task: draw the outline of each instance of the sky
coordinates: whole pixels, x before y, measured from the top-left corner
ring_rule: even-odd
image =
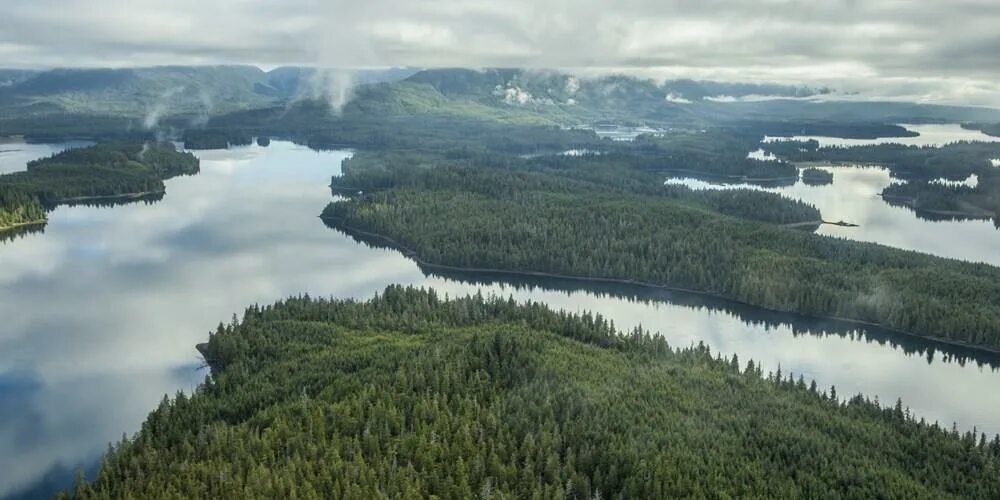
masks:
[[[686,78],[827,85],[846,93],[920,101],[1000,106],[1000,0],[763,0],[759,1],[725,0],[500,0],[360,0],[0,0],[0,67],[112,67],[172,64],[252,63],[266,69],[283,65],[317,65],[337,67],[378,67],[403,65],[422,67],[519,67],[564,69],[580,73],[622,72],[659,78]]]

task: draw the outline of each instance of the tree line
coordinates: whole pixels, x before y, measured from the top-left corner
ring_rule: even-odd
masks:
[[[500,168],[450,166],[420,169],[387,169],[378,182],[381,190],[369,191],[362,185],[363,194],[331,203],[322,214],[334,227],[351,228],[387,236],[429,263],[460,267],[498,269],[638,281],[711,293],[770,309],[867,322],[928,337],[986,347],[1000,347],[1000,269],[881,246],[804,233],[746,217],[737,218],[699,204],[661,194],[614,189],[588,179],[590,170],[570,170],[560,175],[545,171],[525,172]],[[364,175],[345,168],[344,180],[357,188]],[[616,170],[609,164],[599,174],[614,178]]]
[[[191,154],[177,151],[172,144],[100,144],[84,148],[66,150],[46,158],[30,161],[26,170],[0,176],[0,228],[45,220],[47,211],[60,204],[77,202],[90,199],[164,192],[163,180],[179,175],[193,174],[199,172],[199,160]]]
[[[893,404],[840,395],[782,370],[767,374],[754,362],[718,356],[702,345],[675,350],[662,337],[638,329],[623,334],[601,316],[552,311],[540,304],[478,295],[447,300],[429,291],[394,286],[369,301],[316,299],[304,296],[246,309],[242,321],[219,325],[201,349],[214,368],[196,392],[163,399],[135,436],[110,446],[95,481],[81,481],[70,494],[78,498],[539,498],[796,497],[905,498],[994,497],[1000,494],[1000,439],[919,421],[898,401]]]

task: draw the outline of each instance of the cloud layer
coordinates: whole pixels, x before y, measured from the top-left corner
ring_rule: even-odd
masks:
[[[699,2],[672,0],[536,0],[407,2],[402,0],[333,1],[303,0],[138,0],[124,4],[115,0],[0,0],[0,66],[24,67],[244,63],[272,66],[288,64],[319,64],[331,66],[505,66],[588,69],[592,71],[627,71],[651,76],[831,84],[844,90],[929,101],[1000,105],[1000,29],[1000,3],[993,0],[930,0],[919,2],[897,0],[760,0],[703,0]]]

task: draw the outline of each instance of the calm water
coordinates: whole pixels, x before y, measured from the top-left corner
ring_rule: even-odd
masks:
[[[394,283],[432,286],[453,296],[481,289],[544,302],[571,311],[598,311],[624,329],[639,324],[664,333],[676,346],[705,342],[714,350],[762,362],[765,367],[804,375],[825,387],[835,385],[842,396],[860,392],[888,403],[899,397],[919,415],[948,424],[1000,433],[1000,374],[993,369],[1000,361],[873,330],[861,331],[687,295],[656,293],[617,287],[579,289],[580,283],[552,281],[502,285],[490,276],[428,276],[396,251],[372,248],[323,225],[317,216],[331,197],[327,184],[349,152],[317,152],[276,140],[267,149],[256,146],[196,153],[202,158],[202,174],[170,180],[162,202],[108,208],[78,207],[56,209],[44,233],[35,233],[0,246],[0,426],[0,497],[44,479],[65,486],[69,469],[94,463],[109,442],[134,431],[165,394],[192,390],[205,374],[194,347],[218,324],[252,303],[267,303],[297,293],[366,298]]]
[[[807,141],[811,139],[817,140],[821,146],[853,146],[892,143],[922,146],[939,146],[960,141],[1000,142],[1000,137],[989,136],[977,130],[965,130],[958,124],[924,124],[920,125],[906,124],[899,125],[911,131],[919,132],[920,136],[912,137],[865,139],[848,139],[836,137],[818,136],[766,137],[765,142],[788,140]]]
[[[1000,232],[990,220],[927,220],[908,208],[890,206],[880,196],[882,190],[895,181],[886,170],[874,167],[839,167],[818,167],[833,173],[834,183],[826,186],[809,186],[800,181],[791,186],[777,187],[764,187],[748,184],[721,184],[690,178],[674,178],[666,180],[667,184],[682,184],[697,189],[728,189],[745,188],[774,192],[812,204],[820,210],[825,220],[833,222],[842,220],[860,225],[859,227],[821,226],[818,233],[861,241],[875,242],[899,248],[909,249],[941,256],[1000,265]]]
[[[0,138],[0,174],[3,174],[25,170],[27,161],[49,156],[67,149],[87,146],[94,143],[87,141],[73,141],[49,144],[43,144],[25,143],[22,139]]]

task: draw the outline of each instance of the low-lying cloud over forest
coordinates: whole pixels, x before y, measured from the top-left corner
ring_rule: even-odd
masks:
[[[302,0],[139,0],[125,5],[112,0],[41,0],[30,2],[5,2],[0,23],[0,67],[86,67],[242,63],[271,67],[295,63],[339,67],[416,66],[515,67],[572,69],[581,73],[618,71],[656,77],[813,84],[827,86],[862,96],[935,102],[1000,106],[1000,29],[1000,3],[992,0],[932,0],[923,2],[835,0],[800,1],[790,0],[707,0],[699,2],[660,0],[539,0],[405,2],[401,0],[336,1]]]

